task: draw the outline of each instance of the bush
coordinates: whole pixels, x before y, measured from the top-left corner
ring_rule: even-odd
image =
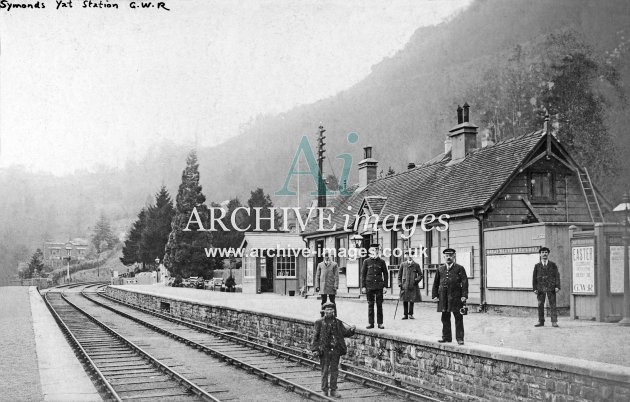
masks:
[[[179,275],[178,274],[172,284],[172,287],[182,287],[182,277]]]

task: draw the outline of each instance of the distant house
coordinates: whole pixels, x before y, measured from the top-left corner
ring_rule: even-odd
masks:
[[[558,301],[560,307],[568,308],[571,288],[571,256],[568,227],[574,225],[582,229],[592,229],[595,223],[602,222],[612,206],[601,196],[591,182],[586,170],[578,164],[555,137],[545,129],[492,144],[485,141],[478,148],[478,127],[468,122],[468,104],[458,109],[458,123],[450,130],[445,143],[445,152],[418,166],[410,162],[408,171],[377,179],[377,160],[372,157],[372,147],[364,147],[364,159],[358,164],[359,182],[350,196],[340,196],[327,202],[334,210],[331,219],[337,230],[319,231],[313,219],[302,234],[310,249],[332,248],[339,250],[353,246],[353,235],[366,247],[371,243],[379,243],[382,249],[403,248],[425,249],[426,253],[417,259],[426,268],[422,291],[428,301],[436,268],[441,262],[443,248],[457,249],[457,262],[465,267],[469,275],[470,302],[504,306],[535,307],[536,299],[531,293],[533,265],[538,261],[538,248],[544,244],[552,249],[551,259],[558,263],[563,284]],[[394,216],[423,218],[448,214],[448,230],[436,220],[428,225],[426,233],[418,226],[407,244],[404,240],[410,230],[390,230]],[[342,271],[340,292],[359,293],[359,270],[362,260],[340,257],[337,261]],[[400,257],[385,256],[392,277],[396,276]],[[363,228],[363,222],[369,219],[378,223],[375,227]],[[346,214],[353,215],[349,221],[348,230],[344,229]],[[313,256],[309,269],[316,265],[318,258]],[[358,220],[360,224],[355,232],[352,225]],[[397,285],[390,290],[396,294]]]
[[[43,251],[45,264],[54,267],[58,267],[64,265],[64,258],[70,257],[73,262],[81,261],[86,259],[87,251],[89,244],[86,239],[76,238],[65,242],[55,242],[49,241],[44,243]]]

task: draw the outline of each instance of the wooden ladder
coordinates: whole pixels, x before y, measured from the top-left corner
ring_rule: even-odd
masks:
[[[584,167],[583,170],[578,168],[578,173],[579,179],[584,196],[586,200],[587,206],[593,223],[603,222],[604,220],[600,205],[591,180],[587,170]]]

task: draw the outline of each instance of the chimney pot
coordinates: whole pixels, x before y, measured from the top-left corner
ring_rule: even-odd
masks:
[[[450,130],[450,134],[445,141],[445,152],[451,151],[451,160],[448,165],[456,164],[465,159],[467,155],[473,151],[476,147],[477,135],[477,131],[478,127],[469,122],[469,106],[466,102],[462,108],[458,108],[458,124]],[[462,117],[460,113],[460,110],[464,112]],[[459,120],[460,116],[463,120]]]
[[[359,170],[359,187],[364,188],[371,182],[377,179],[377,167],[378,163],[372,156],[372,146],[368,146],[364,147],[364,159],[358,164]]]
[[[466,102],[463,106],[463,122],[469,122],[469,109],[470,107]]]
[[[416,166],[414,162],[409,162],[407,167],[408,169],[409,170],[415,168]]]
[[[364,159],[367,159],[372,158],[372,146],[368,146],[364,147]]]
[[[458,104],[457,111],[457,120],[458,124],[459,124],[463,123],[462,110],[463,110],[461,106],[459,105]]]

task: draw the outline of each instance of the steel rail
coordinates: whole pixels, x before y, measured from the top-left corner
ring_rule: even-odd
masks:
[[[277,349],[269,345],[265,345],[238,337],[230,334],[223,331],[201,326],[197,324],[179,319],[165,314],[111,298],[110,296],[101,294],[100,296],[112,301],[175,323],[183,325],[198,331],[208,333],[226,340],[279,357],[283,357],[290,361],[296,362],[309,367],[316,368],[320,367],[320,363],[314,361],[295,354]],[[441,400],[400,387],[396,385],[390,384],[365,376],[340,369],[339,374],[344,378],[352,382],[357,383],[378,390],[414,400],[422,401],[439,402]],[[98,301],[86,295],[85,292],[80,292],[84,297],[101,306],[153,329],[159,332],[169,333],[169,331],[160,328],[141,319],[125,313]],[[185,343],[192,342],[175,334],[172,334],[179,340]]]
[[[126,338],[79,307],[73,303],[62,293],[61,295],[64,301],[84,315],[90,320],[126,344],[140,354],[154,366],[167,374],[177,381],[191,392],[202,398],[203,400],[215,402],[219,402],[219,400],[211,395],[189,380],[154,357],[134,343]]]
[[[288,380],[270,372],[247,363],[222,352],[216,350],[183,337],[150,323],[95,300],[82,292],[83,297],[104,308],[147,327],[157,332],[170,337],[192,347],[200,350],[217,358],[246,371],[257,375],[263,379],[271,382],[275,385],[280,385],[289,390],[310,399],[324,401],[334,401],[336,400],[323,395],[317,391],[310,389]],[[310,361],[310,366],[314,366],[314,362]],[[259,349],[268,353],[265,349]],[[277,356],[281,355],[273,353]]]
[[[83,360],[87,362],[89,371],[96,374],[98,382],[105,387],[105,391],[117,402],[122,402],[122,400],[105,376],[100,370],[83,347],[57,312],[52,306],[48,298],[48,291],[45,296],[40,293],[46,305],[51,312],[54,318],[66,336],[71,342],[76,350],[78,350],[82,356]],[[57,293],[62,294],[59,292],[52,292]]]

